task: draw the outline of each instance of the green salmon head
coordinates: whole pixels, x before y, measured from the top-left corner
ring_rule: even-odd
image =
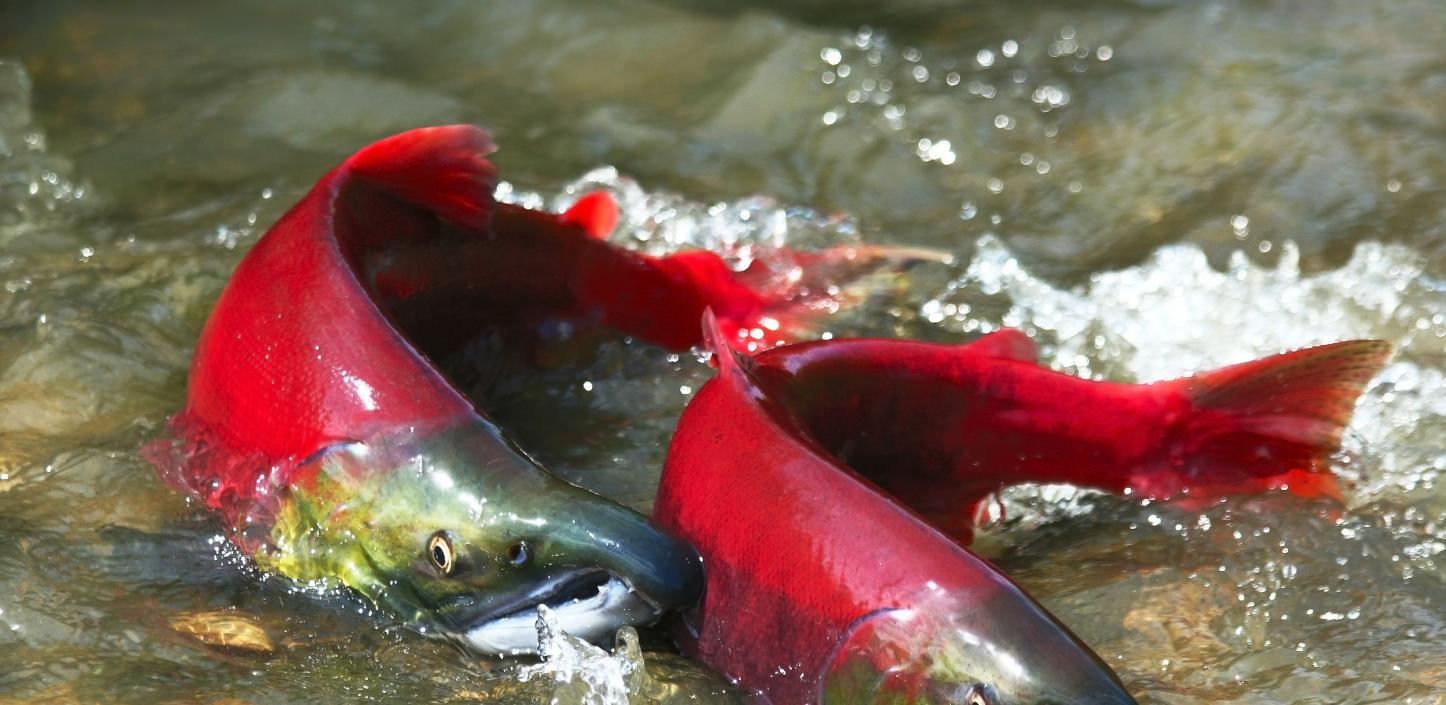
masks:
[[[841,641],[824,676],[819,703],[831,705],[1137,705],[1114,673],[1081,641],[1024,592],[997,573],[969,589],[934,589],[907,601],[909,608],[879,610],[858,621]]]
[[[335,446],[303,468],[292,484],[271,532],[271,545],[256,555],[260,566],[298,580],[331,580],[347,585],[424,633],[444,636],[483,654],[503,655],[534,652],[538,647],[537,606],[550,606],[564,631],[597,642],[623,626],[651,623],[667,610],[684,607],[699,599],[703,582],[701,562],[692,548],[654,527],[640,514],[566,482],[545,471],[486,422],[474,421],[436,433],[406,433],[377,440]]]

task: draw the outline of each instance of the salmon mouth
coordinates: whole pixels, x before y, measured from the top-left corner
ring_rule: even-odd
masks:
[[[602,641],[624,626],[640,626],[653,623],[663,611],[621,578],[605,570],[570,571],[468,620],[470,625],[457,636],[467,647],[482,654],[505,656],[537,653],[540,647],[538,629],[539,607],[549,607],[561,631],[591,642]]]

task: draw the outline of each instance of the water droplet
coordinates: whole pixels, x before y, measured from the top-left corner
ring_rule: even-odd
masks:
[[[1249,234],[1249,218],[1242,214],[1238,214],[1231,217],[1230,222],[1234,235],[1238,239],[1243,239]]]

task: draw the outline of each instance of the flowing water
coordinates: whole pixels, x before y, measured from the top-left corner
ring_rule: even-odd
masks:
[[[1100,652],[1143,703],[1446,703],[1446,128],[1446,16],[1437,0],[983,2],[724,2],[270,3],[0,3],[0,703],[598,702],[730,702],[734,696],[708,671],[672,655],[656,635],[624,636],[613,655],[554,634],[549,660],[522,673],[468,661],[450,649],[391,626],[345,594],[300,590],[256,572],[228,548],[210,519],[160,483],[136,451],[181,404],[192,344],[228,273],[251,243],[328,167],[372,138],[419,125],[471,120],[494,129],[505,198],[558,208],[589,187],[615,191],[625,207],[619,240],[653,252],[708,245],[743,260],[782,242],[804,247],[849,240],[935,246],[956,254],[954,266],[922,267],[827,323],[828,332],[963,341],[1004,324],[1030,329],[1053,367],[1099,378],[1150,381],[1340,337],[1391,339],[1400,352],[1366,392],[1336,466],[1351,488],[1345,507],[1272,494],[1190,509],[1046,486],[1006,491],[978,545]],[[711,373],[699,360],[612,339],[577,367],[536,374],[494,390],[497,417],[562,475],[647,510],[676,414]]]

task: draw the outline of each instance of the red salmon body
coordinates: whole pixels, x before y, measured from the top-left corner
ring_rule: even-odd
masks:
[[[774,705],[832,702],[1132,702],[1097,658],[995,568],[965,549],[974,503],[1003,486],[1024,482],[1063,482],[1164,497],[1182,492],[1252,492],[1296,478],[1313,481],[1290,487],[1308,493],[1335,489],[1321,458],[1333,449],[1356,397],[1390,350],[1379,341],[1356,341],[1302,351],[1159,385],[1125,385],[1082,380],[1039,367],[1029,340],[1017,331],[1001,331],[964,347],[872,339],[825,341],[776,348],[746,360],[722,349],[719,377],[703,387],[683,414],[671,446],[653,516],[698,547],[708,571],[704,602],[688,619],[687,649]],[[949,673],[957,688],[919,693],[920,683],[939,680],[939,664],[920,665],[918,643],[904,638],[927,625],[934,644],[964,644],[958,652],[1001,655],[962,673]],[[865,658],[872,677],[840,672],[852,656]],[[899,628],[880,629],[880,615],[897,615]]]
[[[197,343],[185,409],[171,423],[172,435],[146,450],[165,479],[222,514],[233,541],[263,569],[294,579],[346,585],[422,633],[445,637],[477,652],[504,655],[537,649],[536,615],[547,605],[562,628],[585,639],[604,640],[625,624],[648,624],[664,612],[695,602],[703,580],[696,552],[625,507],[556,478],[520,449],[442,373],[437,361],[471,359],[474,344],[529,363],[550,346],[590,329],[609,329],[679,351],[701,341],[701,313],[710,306],[737,328],[769,331],[771,343],[835,301],[825,286],[802,287],[919,257],[860,245],[807,254],[779,251],[773,262],[735,271],[713,252],[689,252],[654,258],[605,241],[620,215],[607,193],[589,194],[561,216],[496,202],[490,138],[475,126],[449,126],[410,131],[363,148],[325,176],[255,244],[229,280]]]
[[[699,250],[654,258],[605,241],[618,219],[617,205],[607,193],[590,194],[561,216],[495,202],[496,172],[485,156],[494,149],[486,132],[471,126],[449,126],[410,131],[366,147],[329,173],[267,232],[238,266],[212,312],[196,348],[185,409],[172,421],[180,452],[153,452],[168,479],[226,514],[231,523],[264,522],[301,462],[327,448],[404,428],[439,428],[479,414],[434,364],[481,334],[499,334],[516,355],[592,327],[612,329],[670,349],[682,351],[702,341],[698,320],[709,306],[731,324],[750,330],[768,321],[773,339],[790,334],[776,322],[801,321],[827,296],[799,294],[796,284],[760,263],[736,273],[716,254]],[[882,248],[846,247],[818,253],[781,253],[806,266],[808,275],[850,272],[898,259]]]

